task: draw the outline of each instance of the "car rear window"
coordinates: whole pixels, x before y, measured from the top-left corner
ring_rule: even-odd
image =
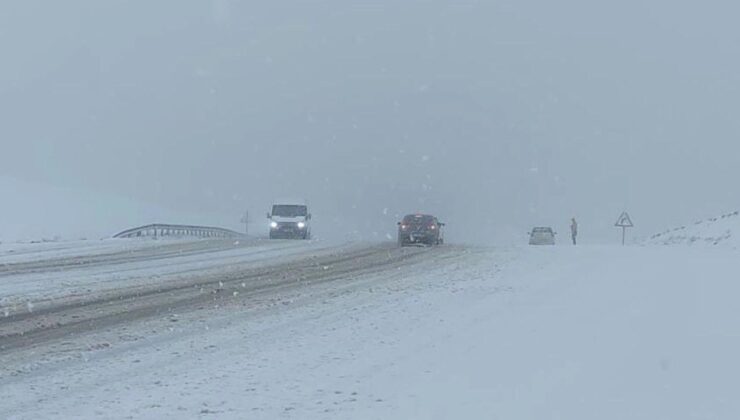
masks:
[[[409,215],[404,218],[403,223],[406,224],[429,224],[434,223],[434,217],[430,216],[421,216]]]

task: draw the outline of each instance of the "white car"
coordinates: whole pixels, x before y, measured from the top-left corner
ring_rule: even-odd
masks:
[[[551,227],[535,227],[529,234],[530,238],[529,241],[529,245],[555,245],[555,236],[556,234]]]
[[[267,214],[270,226],[269,239],[302,239],[306,240],[311,238],[311,229],[310,222],[312,217],[308,210],[308,206],[304,200],[278,200],[273,204],[271,212]]]

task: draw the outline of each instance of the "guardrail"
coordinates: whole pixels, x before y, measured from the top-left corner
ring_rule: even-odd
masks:
[[[243,234],[223,228],[199,226],[159,224],[152,224],[126,230],[113,236],[113,238],[159,237],[172,236],[185,236],[203,238],[239,238],[245,236]]]

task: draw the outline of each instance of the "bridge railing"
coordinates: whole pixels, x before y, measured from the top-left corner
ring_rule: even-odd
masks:
[[[172,236],[187,237],[210,238],[239,238],[244,236],[244,234],[223,228],[200,226],[161,224],[152,224],[126,230],[114,235],[113,238],[160,237]]]

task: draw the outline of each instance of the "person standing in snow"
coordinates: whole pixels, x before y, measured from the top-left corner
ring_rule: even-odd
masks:
[[[576,245],[578,232],[578,225],[575,218],[572,218],[571,226],[571,230],[573,245]]]

